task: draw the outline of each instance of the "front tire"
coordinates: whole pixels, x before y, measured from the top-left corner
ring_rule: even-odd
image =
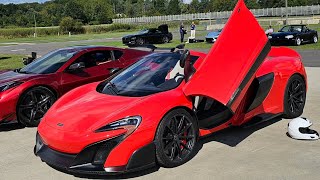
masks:
[[[168,113],[162,120],[157,130],[155,139],[156,149],[156,155],[157,161],[160,166],[170,168],[174,167],[179,166],[190,160],[195,152],[195,148],[198,135],[198,126],[196,121],[186,110],[182,109],[177,109]]]
[[[295,44],[296,46],[300,46],[302,42],[300,38],[301,37],[297,37],[295,41]]]
[[[284,101],[284,117],[290,119],[298,117],[302,115],[306,100],[306,84],[304,80],[300,75],[296,74],[289,79],[285,90]]]
[[[164,36],[162,41],[164,44],[169,43],[169,38],[166,36]]]
[[[142,46],[141,45],[145,44],[145,43],[144,39],[140,38],[137,38],[136,41],[136,45]]]
[[[17,107],[17,117],[19,122],[24,125],[30,127],[34,127],[38,126],[42,118],[47,111],[53,104],[57,99],[55,95],[52,91],[45,87],[35,87],[28,90],[22,94],[18,102]]]

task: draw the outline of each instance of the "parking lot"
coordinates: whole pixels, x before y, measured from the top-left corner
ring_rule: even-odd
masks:
[[[288,120],[282,119],[273,119],[273,120],[254,125],[250,127],[242,128],[233,128],[220,132],[201,140],[198,154],[190,161],[183,166],[171,169],[157,168],[149,170],[118,177],[103,177],[107,179],[124,178],[149,179],[256,179],[318,179],[320,176],[320,145],[319,141],[300,141],[289,138],[286,134]],[[20,128],[16,125],[0,125],[0,142],[1,146],[0,151],[1,156],[0,161],[0,179],[6,180],[21,179],[76,179],[76,177],[62,173],[53,169],[40,161],[41,160],[33,155],[33,148],[35,141],[36,128]],[[309,88],[304,116],[311,119],[314,124],[313,128],[320,131],[320,113],[318,109],[320,104],[320,86],[319,82],[320,72],[320,68],[312,67],[307,68]]]

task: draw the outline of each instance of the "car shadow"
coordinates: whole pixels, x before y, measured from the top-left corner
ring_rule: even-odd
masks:
[[[11,58],[9,57],[0,57],[0,60],[5,60]]]
[[[235,147],[244,140],[248,137],[255,132],[267,127],[282,120],[281,116],[276,118],[274,118],[267,121],[255,122],[238,127],[231,127],[227,129],[217,132],[205,137],[200,139],[199,144],[201,145],[214,141],[222,143],[231,147]]]
[[[231,147],[235,147],[253,133],[280,121],[283,118],[278,117],[267,121],[263,121],[257,122],[254,121],[249,124],[246,124],[240,127],[231,127],[227,129],[220,131],[205,137],[201,138],[198,143],[196,149],[192,155],[191,159],[198,154],[198,153],[202,148],[204,144],[208,143],[213,142],[213,141],[222,143],[227,145]],[[161,168],[158,166],[152,168],[135,172],[125,174],[117,175],[110,175],[106,176],[96,175],[88,175],[70,174],[77,177],[83,178],[96,179],[127,179],[139,177],[147,175],[155,172],[159,170]],[[69,174],[71,173],[66,172],[64,172]]]
[[[18,123],[11,123],[9,124],[0,124],[0,132],[4,132],[16,130],[23,129],[24,127],[24,126]]]
[[[159,170],[160,168],[161,167],[157,166],[147,169],[134,172],[127,173],[123,174],[102,175],[86,175],[74,173],[71,173],[65,170],[54,167],[49,165],[52,168],[61,172],[72,175],[79,178],[92,179],[98,179],[102,180],[113,179],[129,179],[139,177],[150,174]]]

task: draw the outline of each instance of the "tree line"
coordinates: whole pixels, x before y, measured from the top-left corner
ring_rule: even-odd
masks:
[[[64,18],[73,19],[79,24],[105,24],[112,23],[112,18],[149,16],[170,15],[185,13],[196,13],[222,11],[232,10],[236,0],[192,0],[190,4],[183,3],[183,0],[89,0],[52,0],[42,4],[36,3],[12,4],[0,4],[0,28],[13,26],[26,27],[33,27],[36,21],[38,26],[58,26]],[[248,7],[252,8],[283,7],[285,4],[285,0],[246,0]],[[288,0],[288,6],[300,6],[318,4],[320,0]]]

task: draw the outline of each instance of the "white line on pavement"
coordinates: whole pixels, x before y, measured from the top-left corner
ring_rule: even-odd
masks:
[[[26,49],[17,49],[13,50],[10,51],[14,52],[21,51],[26,51]]]

